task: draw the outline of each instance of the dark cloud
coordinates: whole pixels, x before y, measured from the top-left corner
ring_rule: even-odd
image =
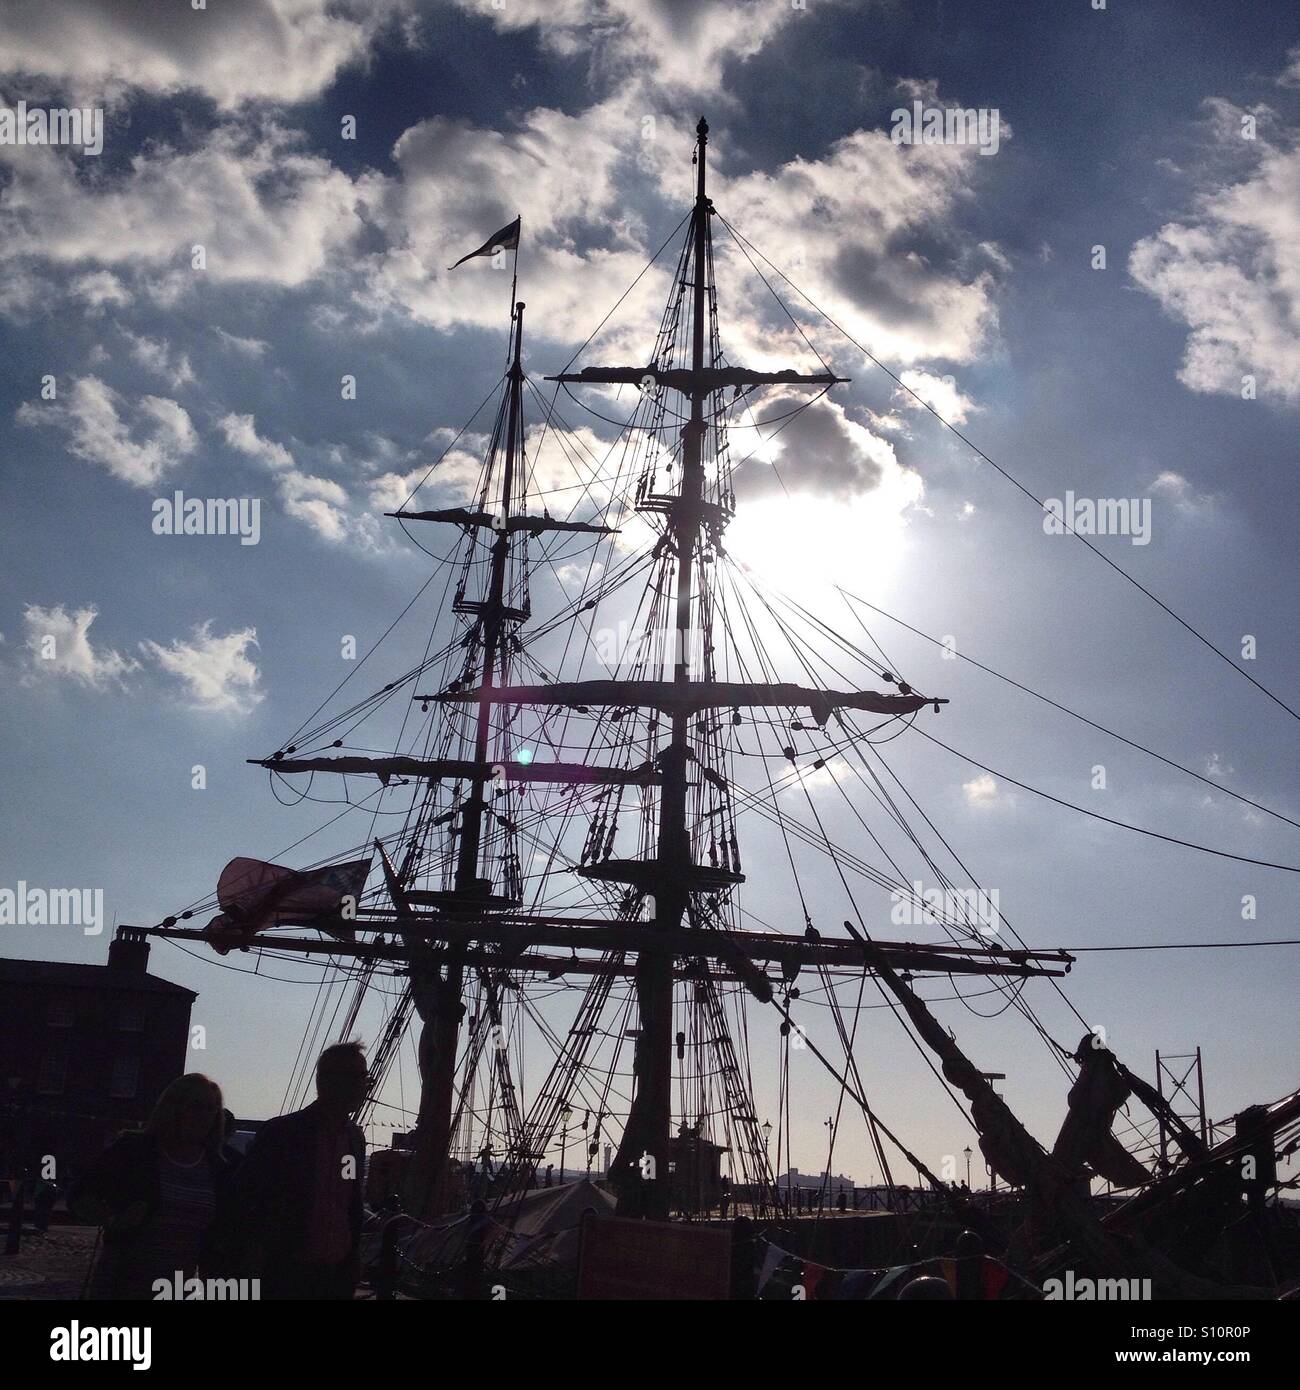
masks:
[[[743,501],[786,491],[810,493],[844,500],[877,487],[883,472],[881,463],[866,450],[868,445],[880,443],[865,430],[849,421],[839,409],[824,401],[808,405],[786,423],[777,420],[799,406],[806,397],[778,394],[767,398],[754,414],[759,421],[772,420],[772,425],[758,429],[762,436],[773,437],[780,454],[774,466],[754,456],[745,460],[732,475],[738,498]],[[732,444],[742,458],[753,449],[754,431],[738,432]],[[783,423],[779,436],[773,433]]]

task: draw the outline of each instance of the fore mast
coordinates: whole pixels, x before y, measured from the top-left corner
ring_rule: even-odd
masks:
[[[522,460],[523,436],[521,400],[524,376],[521,364],[524,302],[513,304],[513,338],[507,380],[506,427],[499,516],[488,521],[497,532],[492,546],[487,591],[481,600],[458,598],[456,609],[474,614],[482,655],[469,794],[461,806],[454,887],[438,904],[449,918],[475,917],[492,908],[518,905],[514,898],[493,900],[493,878],[479,867],[488,787],[492,777],[491,737],[492,689],[508,672],[508,632],[527,615],[506,605],[516,468]],[[412,997],[422,1021],[419,1055],[422,1087],[407,1194],[408,1209],[420,1214],[441,1212],[446,1206],[445,1182],[450,1154],[457,1057],[463,1014],[465,942],[449,940],[440,964],[422,936],[407,940],[412,952],[410,975]],[[399,917],[403,909],[400,885],[389,876]]]

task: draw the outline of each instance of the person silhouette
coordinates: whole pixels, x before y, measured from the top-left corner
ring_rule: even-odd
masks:
[[[346,1041],[324,1049],[316,1065],[316,1100],[303,1109],[263,1123],[233,1182],[233,1213],[253,1268],[259,1269],[263,1299],[335,1300],[352,1299],[360,1273],[360,1237],[363,1218],[364,1134],[351,1118],[368,1094],[369,1074],[361,1044]]]

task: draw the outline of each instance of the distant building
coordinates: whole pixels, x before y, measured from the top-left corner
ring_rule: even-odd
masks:
[[[141,1126],[165,1086],[185,1071],[191,1009],[196,993],[148,973],[149,943],[142,932],[123,929],[110,945],[107,966],[0,958],[0,1168],[9,1173],[20,1166],[35,1167],[46,1154],[55,1156],[60,1183],[95,1156],[122,1129]]]
[[[804,1173],[793,1167],[787,1172],[780,1175],[775,1180],[777,1189],[783,1192],[787,1190],[820,1191],[824,1185],[828,1193],[834,1195],[842,1191],[852,1194],[855,1184],[854,1179],[844,1175],[835,1175]]]

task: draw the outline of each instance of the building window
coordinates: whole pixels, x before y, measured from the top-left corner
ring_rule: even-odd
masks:
[[[46,1012],[46,1024],[52,1028],[71,1028],[75,1022],[73,1004],[67,999],[56,998],[49,1001]]]
[[[114,1059],[110,1088],[110,1097],[116,1099],[134,1099],[137,1093],[139,1070],[139,1059],[133,1055],[120,1055]]]
[[[49,1052],[42,1056],[36,1084],[37,1093],[44,1095],[55,1095],[62,1094],[65,1088],[67,1067],[67,1055],[62,1052]]]
[[[144,1028],[144,1013],[143,1006],[139,1003],[132,1000],[119,1004],[117,1015],[117,1030],[125,1032],[142,1032]]]

